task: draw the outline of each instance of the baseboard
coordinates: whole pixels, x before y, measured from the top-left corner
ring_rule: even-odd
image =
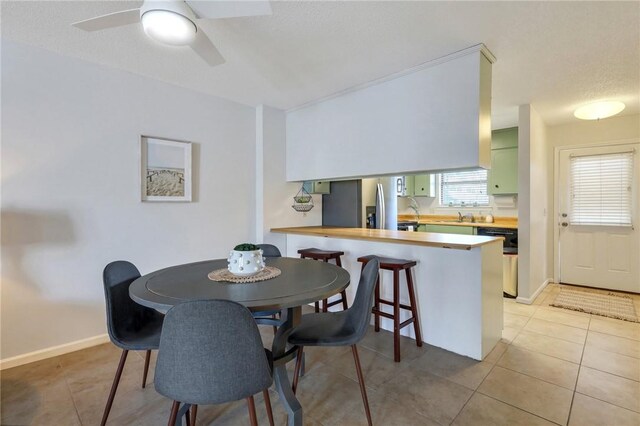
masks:
[[[537,297],[544,289],[550,282],[554,282],[552,278],[547,278],[542,284],[534,293],[531,297],[527,298],[519,296],[516,298],[516,302],[531,305],[533,302]]]
[[[108,334],[104,334],[95,336],[64,344],[24,354],[1,360],[0,361],[0,370],[11,368],[53,357],[105,343],[110,341]]]

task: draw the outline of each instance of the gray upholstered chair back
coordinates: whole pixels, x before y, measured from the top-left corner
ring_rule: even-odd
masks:
[[[171,308],[166,314],[162,331],[155,375],[155,387],[159,393],[176,401],[193,404],[217,404],[246,398],[269,387],[272,382],[271,368],[268,361],[257,326],[249,310],[238,303],[224,300],[203,300],[182,303]]]
[[[348,318],[346,322],[351,325],[354,331],[354,335],[352,339],[354,343],[360,340],[365,334],[369,325],[371,316],[371,312],[374,302],[374,292],[379,272],[379,260],[376,257],[368,262],[362,271],[353,304],[347,311]]]
[[[281,257],[281,253],[279,249],[275,245],[267,244],[258,244],[257,246],[261,248],[263,251],[263,256],[266,257]]]
[[[137,349],[131,346],[131,342],[126,337],[134,334],[156,317],[162,316],[153,309],[144,307],[134,302],[129,295],[129,287],[133,281],[141,276],[139,271],[132,263],[125,261],[115,261],[108,264],[103,271],[103,279],[105,294],[108,333],[113,343],[124,349]]]

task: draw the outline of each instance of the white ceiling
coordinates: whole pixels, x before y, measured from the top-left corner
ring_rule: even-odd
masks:
[[[138,24],[89,34],[70,26],[72,22],[120,10],[139,7],[141,1],[127,2],[10,2],[2,1],[2,37],[102,64],[250,105],[265,104],[283,109],[288,109],[483,42],[498,59],[493,68],[493,128],[499,128],[517,124],[517,105],[532,103],[546,123],[550,125],[574,121],[572,113],[578,104],[603,99],[618,99],[628,104],[623,114],[640,113],[640,2],[272,2],[273,15],[204,21],[201,25],[228,61],[225,65],[210,68],[188,48],[165,47],[148,40]]]

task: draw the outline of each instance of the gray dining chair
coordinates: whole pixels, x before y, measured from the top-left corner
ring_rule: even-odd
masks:
[[[374,291],[379,271],[379,260],[375,258],[368,262],[362,271],[354,301],[351,307],[346,310],[338,312],[325,312],[303,315],[299,325],[294,328],[288,338],[290,344],[298,346],[298,350],[292,387],[294,394],[297,388],[303,356],[304,346],[351,346],[368,424],[372,425],[371,416],[364,381],[357,349],[357,343],[364,337],[370,322],[371,311],[374,301]]]
[[[263,256],[269,258],[280,257],[282,256],[280,251],[277,246],[270,244],[257,244],[258,247],[263,250]]]
[[[133,281],[141,276],[139,271],[132,263],[125,261],[115,261],[108,264],[103,271],[103,279],[106,303],[107,325],[108,332],[111,342],[122,349],[122,353],[103,414],[101,425],[105,425],[110,412],[127,357],[129,350],[142,350],[146,352],[142,383],[142,388],[145,388],[151,352],[159,347],[160,337],[164,316],[156,311],[142,306],[134,302],[129,296],[129,287]]]
[[[281,311],[273,310],[267,311],[253,312],[253,315],[257,323],[263,325],[272,325],[274,334],[277,332],[277,328],[282,322],[277,319],[277,315],[279,315]],[[278,258],[282,257],[280,251],[277,246],[270,244],[257,244],[258,247],[263,250],[263,256],[266,258]]]
[[[268,389],[273,383],[271,354],[263,348],[258,328],[249,310],[236,302],[225,300],[202,300],[186,302],[176,305],[167,312],[161,337],[154,382],[157,392],[174,400],[168,425],[175,425],[181,405],[188,424],[195,425],[198,405],[217,404],[246,399],[252,426],[257,424],[253,395],[261,391],[264,396],[270,424],[274,425]]]

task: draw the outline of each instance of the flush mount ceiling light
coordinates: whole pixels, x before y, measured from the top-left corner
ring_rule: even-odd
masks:
[[[624,103],[617,101],[604,101],[602,102],[597,102],[585,105],[575,110],[574,115],[576,118],[586,120],[597,120],[613,116],[621,112],[625,107]]]
[[[194,22],[182,15],[168,10],[151,10],[144,13],[141,17],[142,26],[147,36],[159,42],[166,44],[179,46],[191,44],[196,36],[197,28]]]

